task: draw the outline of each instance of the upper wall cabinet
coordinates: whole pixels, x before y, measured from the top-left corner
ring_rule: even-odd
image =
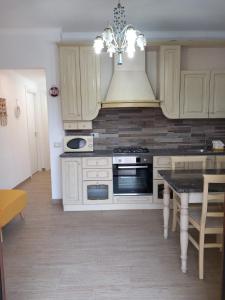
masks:
[[[225,116],[225,71],[213,71],[211,72],[210,83],[210,94],[209,113],[209,117],[212,118],[224,118]]]
[[[181,47],[176,45],[174,46],[161,46],[160,49],[160,95],[161,107],[165,115],[169,118],[179,118],[180,84],[180,63]]]
[[[63,45],[59,47],[60,55],[61,94],[62,100],[62,107],[63,121],[70,122],[70,124],[74,124],[71,129],[79,129],[80,127],[78,121],[90,121],[97,117],[101,105],[100,100],[100,59],[94,54],[93,47],[85,46],[80,47]]]
[[[60,49],[60,68],[61,88],[61,92],[62,110],[63,120],[67,121],[80,120],[82,119],[81,99],[80,78],[80,51],[79,47],[67,47],[62,46]]]
[[[209,92],[210,72],[206,71],[205,72],[197,71],[181,71],[181,82],[180,105],[180,118],[208,118],[209,96]]]

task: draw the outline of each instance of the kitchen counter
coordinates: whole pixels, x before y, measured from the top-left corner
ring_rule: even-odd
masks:
[[[66,158],[71,157],[112,157],[113,152],[110,150],[96,150],[92,152],[69,152],[65,153],[65,152],[60,155],[60,157]]]
[[[187,149],[148,149],[151,151],[148,153],[115,153],[114,154],[112,150],[96,150],[92,152],[75,152],[63,153],[59,156],[64,158],[69,157],[102,157],[123,156],[139,156],[143,155],[158,156],[171,156],[188,155],[186,156],[195,155],[208,155],[206,156],[215,155],[225,155],[225,151],[201,150],[199,147],[198,149],[194,148],[189,148]]]

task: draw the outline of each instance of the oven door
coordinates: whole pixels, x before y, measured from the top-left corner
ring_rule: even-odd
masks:
[[[153,191],[153,171],[152,164],[119,165],[113,165],[113,191],[114,195],[151,195]]]

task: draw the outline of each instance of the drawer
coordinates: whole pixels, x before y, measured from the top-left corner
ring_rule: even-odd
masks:
[[[83,169],[83,180],[112,180],[112,169]]]
[[[160,179],[159,180],[163,178],[159,175],[158,171],[161,170],[167,170],[168,168],[168,170],[172,168],[164,167],[162,168],[154,168],[153,171],[153,179],[158,179],[156,180]]]
[[[94,169],[107,168],[112,169],[112,158],[110,157],[87,157],[82,159],[83,161],[83,168],[87,169],[94,168]]]
[[[154,156],[153,161],[153,167],[156,168],[171,168],[171,157],[169,156]]]

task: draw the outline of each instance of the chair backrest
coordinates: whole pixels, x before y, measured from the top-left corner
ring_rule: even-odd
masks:
[[[224,214],[223,210],[219,209],[221,208],[221,203],[224,203],[225,192],[225,188],[224,191],[209,191],[210,185],[211,184],[224,184],[225,186],[225,175],[212,175],[204,174],[203,177],[204,182],[203,195],[202,213],[201,218],[201,228],[205,228],[206,221],[207,217],[212,218],[223,218]]]
[[[225,169],[225,156],[216,156],[216,168],[219,169]]]
[[[181,169],[201,169],[205,170],[206,168],[206,161],[207,157],[205,156],[175,156],[171,158],[172,164],[172,170]]]

